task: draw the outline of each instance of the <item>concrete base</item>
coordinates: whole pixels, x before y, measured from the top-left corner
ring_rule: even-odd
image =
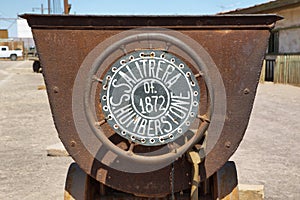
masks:
[[[239,200],[263,200],[264,198],[264,185],[252,185],[240,184],[238,185],[239,191]]]
[[[62,143],[58,143],[47,147],[46,149],[47,151],[47,155],[50,156],[69,156],[68,152],[65,149]]]

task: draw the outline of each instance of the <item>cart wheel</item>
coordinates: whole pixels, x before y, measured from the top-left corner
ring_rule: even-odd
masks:
[[[117,155],[117,159],[108,163],[101,158],[101,162],[119,171],[138,173],[154,171],[169,165],[190,149],[202,139],[210,123],[215,105],[214,91],[217,91],[208,71],[214,65],[213,61],[205,62],[191,48],[181,40],[165,33],[142,33],[135,33],[110,44],[93,62],[92,66],[84,63],[79,74],[89,68],[88,78],[78,78],[73,88],[81,94],[84,90],[84,104],[75,102],[76,108],[73,115],[80,114],[79,119],[87,119],[89,130],[101,141],[101,148],[102,152],[110,151]],[[133,87],[135,83],[128,85],[123,84],[126,80],[122,78],[138,72],[139,67],[135,65],[142,59],[148,61],[155,59],[164,64],[166,70],[170,68],[176,70],[174,77],[167,82],[167,70],[161,80],[156,81],[148,74],[140,75],[142,79],[139,84]],[[165,128],[160,130],[160,134],[155,134],[154,128],[147,134],[140,128],[136,128],[138,124],[146,124],[148,119],[159,128],[164,124]],[[203,112],[199,113],[200,95],[200,78],[205,85],[207,93],[205,97],[208,104],[203,104]],[[181,101],[182,110],[177,110],[180,114],[170,111],[173,107],[173,103],[178,101],[177,97],[186,99],[185,102]],[[130,112],[122,117],[123,123],[118,119],[122,115],[115,116],[114,112],[119,114],[119,110],[134,109],[133,114]],[[194,63],[193,68],[175,55],[180,53],[185,56],[184,60]],[[127,66],[132,68],[128,75],[124,74]],[[113,56],[111,64],[106,63],[109,56]],[[79,99],[75,91],[73,95],[74,102]],[[119,148],[120,141],[125,144],[123,148]],[[124,56],[120,57],[113,52],[119,52]],[[87,133],[85,128],[83,139],[86,138]],[[123,100],[111,103],[112,99]],[[130,86],[129,90],[124,90],[125,86]],[[113,137],[104,133],[113,133]],[[113,141],[117,136],[120,140]],[[209,56],[203,48],[204,54]],[[84,84],[85,88],[79,89]],[[133,92],[129,95],[125,92]],[[138,98],[132,98],[138,94]],[[171,44],[172,49],[168,49]],[[146,96],[151,94],[151,98]],[[168,118],[163,117],[168,114]],[[123,51],[118,50],[122,47]],[[123,55],[124,50],[127,54]],[[170,95],[174,96],[172,100]],[[194,128],[190,128],[192,124]]]
[[[13,54],[10,56],[11,61],[16,61],[17,59],[17,55]]]
[[[66,180],[65,187],[64,196],[64,200],[92,200],[97,199],[96,197],[96,193],[98,186],[100,187],[98,182],[94,179],[85,173],[76,163],[72,163],[69,168]]]
[[[38,73],[39,72],[41,71],[41,66],[39,61],[34,61],[33,66],[33,71]]]

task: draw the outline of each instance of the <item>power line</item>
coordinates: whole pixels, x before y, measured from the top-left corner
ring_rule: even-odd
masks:
[[[41,4],[41,7],[35,8],[37,7],[33,8],[32,9],[33,13],[35,10],[41,10],[41,14],[44,14],[44,10],[48,10],[48,8],[44,8],[43,4]]]
[[[2,11],[0,11],[0,16],[9,16],[7,14]]]
[[[0,17],[0,22],[3,21],[5,22],[1,23],[0,24],[0,29],[2,29],[2,27],[9,27],[4,29],[9,29],[16,23],[17,19],[18,18],[6,18],[2,17],[1,19]]]
[[[7,29],[9,30],[16,22],[16,20],[14,21],[9,25]]]
[[[0,20],[10,21],[13,20],[17,20],[19,18],[0,18]]]

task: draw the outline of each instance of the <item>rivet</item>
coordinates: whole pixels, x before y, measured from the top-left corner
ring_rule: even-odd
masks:
[[[71,143],[71,147],[75,147],[76,146],[76,142],[75,141],[71,141],[70,145]]]
[[[231,142],[230,141],[226,141],[225,143],[225,147],[230,148],[231,146]]]
[[[243,94],[249,94],[250,93],[250,89],[249,88],[245,88],[243,92],[245,93]]]
[[[56,93],[58,93],[59,92],[59,88],[56,86],[53,87],[53,92]]]

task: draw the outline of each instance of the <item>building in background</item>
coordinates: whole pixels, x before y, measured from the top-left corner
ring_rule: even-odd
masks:
[[[251,7],[228,12],[228,13],[233,14],[265,14],[274,13],[285,18],[277,22],[275,27],[272,31],[272,35],[270,41],[268,53],[283,54],[300,54],[300,0],[278,0],[276,1],[272,1],[268,3],[258,5]]]
[[[269,43],[267,55],[265,61],[265,70],[263,71],[264,79],[267,81],[272,81],[280,83],[288,83],[296,85],[300,85],[300,0],[278,0],[272,1],[262,4],[253,6],[248,8],[239,9],[225,13],[228,14],[269,14],[274,13],[285,18],[277,22],[275,27],[272,31]]]
[[[7,37],[9,36],[8,31],[7,29],[3,29],[1,30],[0,31],[0,46],[9,46],[7,47],[11,50],[20,50],[24,51],[25,47],[24,49],[24,43],[23,41],[18,39],[16,40],[12,38]]]
[[[18,18],[16,23],[17,25],[17,37],[13,38],[16,41],[22,41],[24,42],[24,46],[25,50],[27,50],[32,47],[35,46],[34,43],[33,36],[30,28],[27,22],[27,20],[19,18]]]
[[[16,26],[16,33],[15,37],[9,37],[9,32],[7,29],[1,30],[0,31],[0,45],[3,46],[7,46],[10,48],[8,49],[17,50],[15,49],[23,50],[24,54],[26,54],[29,49],[33,47],[34,47],[34,42],[33,37],[31,32],[31,28],[28,25],[26,20],[19,18],[17,19],[15,19],[15,23],[11,23]]]
[[[20,38],[33,38],[32,34],[31,29],[28,24],[27,21],[27,20],[19,18],[18,20],[17,18],[17,37]]]
[[[1,45],[7,45],[11,47],[12,48],[20,48],[19,44],[18,46],[9,44],[13,41],[16,42],[23,42],[24,44],[22,48],[21,49],[25,51],[33,47],[34,46],[34,42],[30,27],[28,26],[27,21],[16,16],[17,17],[8,17],[2,16],[1,17],[2,13],[0,13],[1,18],[0,19],[0,42],[4,42],[6,43]],[[65,12],[68,11],[71,9],[71,5],[68,2],[68,0],[47,0],[47,5],[40,4],[40,6],[34,7],[30,10],[26,11],[22,11],[25,13],[34,13],[39,12],[39,14],[64,14],[62,13],[69,14]]]
[[[0,39],[7,39],[8,37],[8,30],[6,29],[0,29]]]

